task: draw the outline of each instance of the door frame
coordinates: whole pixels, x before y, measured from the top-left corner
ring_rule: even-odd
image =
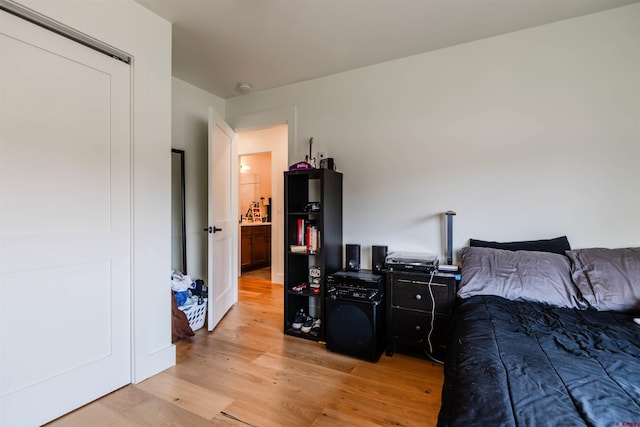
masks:
[[[297,106],[292,106],[256,113],[227,118],[226,120],[236,133],[240,133],[244,131],[251,131],[273,127],[285,124],[288,126],[287,133],[287,149],[285,163],[289,166],[291,158],[297,158],[296,149],[297,127]],[[272,228],[271,251],[272,256],[271,267],[272,275],[271,282],[280,284],[284,284],[284,243],[282,238],[273,230],[280,230],[284,233],[284,224],[283,211],[277,212],[280,209],[276,203],[282,204],[284,200],[275,201],[272,207],[272,222],[275,217],[274,227]],[[274,153],[270,150],[265,150],[261,152],[271,152],[272,158],[272,172],[275,170],[274,165]],[[235,203],[238,204],[238,193],[235,196]],[[272,182],[272,188],[277,184]]]

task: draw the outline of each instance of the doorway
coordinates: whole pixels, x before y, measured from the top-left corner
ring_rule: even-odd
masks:
[[[238,131],[238,151],[239,177],[238,181],[239,245],[240,272],[243,278],[250,277],[282,283],[284,264],[282,239],[284,222],[282,215],[283,193],[283,171],[287,169],[288,149],[288,124],[283,124],[261,129]]]
[[[272,235],[271,230],[272,170],[271,152],[240,155],[239,160],[238,198],[239,206],[238,211],[241,215],[240,224],[240,246],[241,276],[267,280],[271,280],[271,243]]]

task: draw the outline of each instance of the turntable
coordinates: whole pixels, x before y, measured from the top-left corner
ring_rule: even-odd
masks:
[[[389,271],[402,271],[425,272],[430,273],[438,269],[439,261],[436,255],[426,253],[410,252],[393,252],[388,254],[385,260],[385,263]]]

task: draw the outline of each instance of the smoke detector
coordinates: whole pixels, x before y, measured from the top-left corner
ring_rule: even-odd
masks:
[[[245,93],[249,92],[252,88],[252,84],[248,82],[239,82],[236,87],[236,90],[241,93]]]

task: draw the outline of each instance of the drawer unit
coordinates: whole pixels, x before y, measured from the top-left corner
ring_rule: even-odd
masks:
[[[387,355],[391,356],[399,345],[412,348],[420,353],[434,357],[441,358],[446,350],[449,318],[455,301],[456,283],[456,276],[452,274],[411,273],[389,271],[387,275],[386,285],[387,303]]]
[[[434,280],[431,283],[431,292],[429,289],[429,275],[426,281],[399,276],[394,283],[392,306],[425,311],[431,311],[432,307],[432,294],[434,300],[437,301],[436,308],[436,312],[441,313],[448,314],[452,308],[449,302],[449,294],[451,287],[447,284],[442,282],[441,278],[434,276]]]
[[[409,346],[422,348],[435,354],[442,355],[446,350],[447,330],[449,317],[444,315],[435,315],[434,328],[431,334],[431,350],[429,347],[429,333],[431,326],[431,316],[426,316],[424,312],[415,311],[396,308],[392,310],[392,315],[394,319],[392,323],[393,328],[390,335],[390,339],[393,344],[400,344]],[[390,355],[393,354],[393,349]]]

